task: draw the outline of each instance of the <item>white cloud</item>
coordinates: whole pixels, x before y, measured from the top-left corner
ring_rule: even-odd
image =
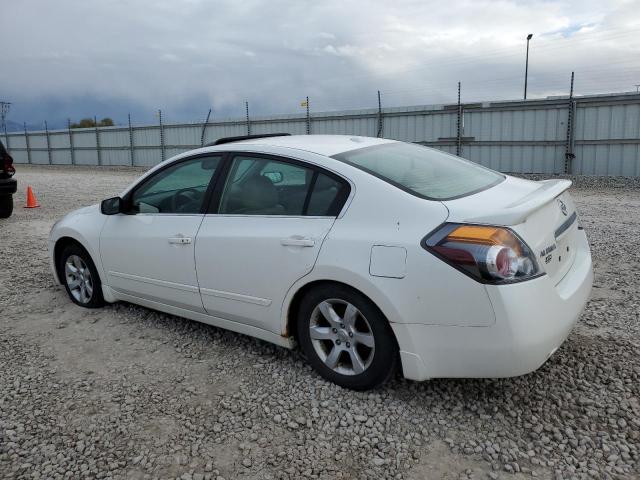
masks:
[[[581,93],[630,90],[640,81],[639,35],[640,11],[634,1],[560,0],[507,0],[423,1],[419,0],[371,1],[254,0],[209,2],[204,0],[76,1],[26,0],[4,3],[0,43],[3,47],[0,93],[17,105],[46,105],[42,100],[54,98],[67,103],[82,98],[118,99],[121,104],[148,111],[161,107],[170,112],[195,110],[194,117],[213,105],[215,110],[240,114],[243,100],[248,99],[256,112],[269,113],[297,111],[299,99],[309,94],[314,110],[374,106],[376,90],[382,90],[384,105],[425,104],[454,100],[457,80],[463,82],[463,99],[519,98],[522,90],[526,33],[535,33],[531,42],[529,96],[566,91],[571,70],[576,70],[576,90]],[[42,112],[43,117],[56,112]]]
[[[336,38],[337,37],[333,34],[328,32],[319,32],[317,36],[322,39],[329,40],[335,40]]]

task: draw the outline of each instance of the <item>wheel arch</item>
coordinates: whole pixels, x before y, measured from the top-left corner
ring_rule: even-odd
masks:
[[[53,256],[55,271],[59,281],[61,283],[64,276],[63,275],[61,269],[61,256],[64,249],[71,245],[75,244],[84,250],[91,259],[95,266],[102,283],[103,280],[98,264],[91,254],[89,249],[78,239],[70,236],[62,236],[57,239],[54,245]]]
[[[315,279],[304,284],[298,288],[292,296],[286,310],[284,336],[297,339],[297,317],[302,299],[309,292],[324,285],[334,285],[349,289],[367,299],[380,313],[389,325],[392,335],[397,347],[399,348],[399,344],[391,325],[391,321],[389,317],[373,298],[365,292],[347,283],[338,280],[328,279]]]

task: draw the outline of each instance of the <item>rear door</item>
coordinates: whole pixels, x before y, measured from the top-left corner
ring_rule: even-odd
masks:
[[[286,293],[293,283],[312,270],[323,242],[351,190],[347,181],[327,172],[319,171],[316,167],[289,159],[253,154],[234,154],[230,161],[227,179],[214,197],[211,211],[205,215],[197,237],[195,252],[196,265],[203,305],[209,314],[260,328],[280,334],[281,307]]]

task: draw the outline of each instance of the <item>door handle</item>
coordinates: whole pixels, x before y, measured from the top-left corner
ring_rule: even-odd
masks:
[[[280,240],[281,245],[286,246],[312,247],[315,246],[315,242],[312,238],[300,236],[294,236],[286,238]]]
[[[167,241],[171,244],[191,244],[193,240],[189,237],[181,236],[178,236],[174,237],[169,237]]]

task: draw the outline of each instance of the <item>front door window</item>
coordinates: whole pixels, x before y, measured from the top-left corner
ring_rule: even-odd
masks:
[[[131,197],[131,213],[159,213],[182,214],[196,214],[201,213],[203,202],[210,182],[220,162],[220,156],[201,157],[177,163],[155,174],[140,186],[136,188]]]

